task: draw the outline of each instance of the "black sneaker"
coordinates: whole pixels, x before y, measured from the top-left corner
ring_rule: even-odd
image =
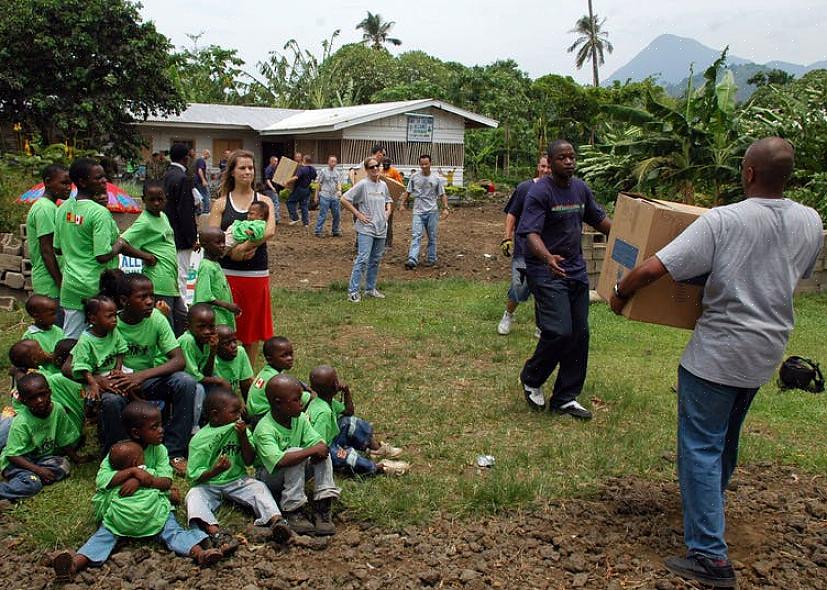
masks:
[[[568,414],[575,418],[582,420],[591,420],[593,416],[591,412],[586,409],[575,400],[569,402],[558,407],[550,408],[554,413],[563,415],[564,414]]]
[[[531,410],[539,412],[544,410],[546,406],[545,403],[545,395],[541,387],[531,387],[520,381],[521,386],[523,390],[526,401]]]
[[[665,558],[664,565],[670,572],[681,577],[696,580],[714,587],[725,588],[736,588],[736,576],[730,561],[710,558],[696,553],[690,553],[686,558],[678,557]]]
[[[412,261],[408,260],[404,265],[406,270],[412,270],[416,268],[416,263]]]

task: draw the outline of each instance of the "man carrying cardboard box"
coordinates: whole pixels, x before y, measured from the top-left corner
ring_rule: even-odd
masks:
[[[616,284],[610,304],[616,314],[637,291],[668,273],[677,281],[709,273],[703,295],[703,310],[681,359],[678,374],[678,475],[682,498],[687,557],[669,557],[664,564],[672,573],[719,587],[735,587],[736,581],[724,537],[724,494],[736,464],[740,431],[744,418],[759,387],[769,381],[781,359],[794,323],[793,294],[798,280],[810,274],[823,244],[822,222],[815,210],[783,198],[784,187],[793,172],[794,149],[786,140],[774,136],[754,142],[743,158],[741,174],[746,201],[713,209],[694,222],[683,233]]]
[[[582,180],[573,177],[576,159],[574,148],[567,140],[556,140],[549,147],[548,152],[551,175],[538,180],[529,190],[517,230],[517,235],[526,239],[526,276],[535,301],[536,324],[542,332],[533,356],[524,364],[520,377],[525,397],[531,410],[544,410],[546,401],[542,387],[556,367],[560,366],[552,395],[548,403],[551,411],[585,420],[591,419],[592,414],[575,400],[581,392],[586,377],[589,339],[588,313],[589,305],[589,282],[581,247],[582,222],[607,235],[611,228],[611,221],[596,202],[590,189]]]

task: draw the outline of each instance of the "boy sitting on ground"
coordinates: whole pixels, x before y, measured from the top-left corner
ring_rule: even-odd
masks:
[[[132,446],[115,443],[101,465],[96,478],[96,491],[93,501],[96,520],[101,523],[97,531],[77,552],[63,551],[54,556],[53,565],[58,581],[66,581],[76,573],[90,566],[101,566],[108,558],[121,537],[152,537],[164,543],[168,549],[182,556],[189,556],[201,566],[212,565],[236,548],[229,545],[217,548],[206,549],[200,545],[207,539],[207,534],[199,529],[183,529],[176,520],[167,494],[172,484],[172,471],[166,449],[163,445],[163,431],[161,413],[153,404],[136,400],[125,407],[122,416],[123,425],[133,443],[137,443],[143,451],[142,464],[134,466],[135,461],[141,460]]]
[[[74,448],[81,433],[75,428],[61,406],[51,402],[51,391],[44,375],[37,373],[32,373],[19,378],[17,385],[19,400],[22,405],[12,422],[6,445],[0,457],[0,470],[7,481],[0,484],[0,499],[17,500],[34,496],[45,486],[60,481],[69,475],[70,466],[66,456],[76,463],[86,462],[86,457],[79,455]]]
[[[239,393],[242,400],[246,403],[254,374],[249,358],[244,348],[239,346],[235,330],[229,326],[216,326],[216,332],[218,339],[218,343],[214,368],[214,375],[222,378],[229,382],[233,392]]]
[[[225,498],[252,509],[256,516],[255,526],[270,526],[273,540],[278,543],[284,543],[290,538],[290,531],[270,491],[264,483],[247,475],[246,468],[254,463],[256,452],[250,441],[251,434],[241,417],[242,401],[229,388],[219,387],[208,394],[205,406],[205,413],[209,421],[208,425],[198,431],[189,443],[188,478],[192,486],[186,497],[187,512],[190,526],[196,525],[217,541],[223,538],[214,512]]]
[[[274,336],[265,341],[263,348],[263,353],[266,363],[264,367],[255,378],[249,390],[247,401],[247,410],[253,424],[257,423],[260,418],[270,410],[268,399],[265,389],[271,378],[293,367],[294,359],[294,353],[292,344],[289,339],[281,336]],[[312,396],[305,387],[301,400],[302,408],[306,407]]]
[[[310,374],[311,389],[318,395],[308,406],[307,411],[311,424],[329,446],[333,469],[359,475],[374,475],[378,474],[403,475],[411,466],[406,462],[389,460],[390,457],[398,457],[402,451],[383,442],[377,442],[373,436],[373,427],[369,422],[354,416],[354,406],[350,389],[346,384],[339,382],[336,370],[332,367],[323,365],[313,369]],[[362,456],[357,451],[367,452],[370,458]],[[388,457],[377,462],[370,459],[380,457]],[[335,398],[338,393],[342,394],[342,401]]]
[[[269,217],[269,207],[264,201],[254,201],[250,204],[245,220],[236,220],[228,227],[225,233],[225,246],[227,254],[233,257],[232,251],[239,245],[244,242],[251,241],[258,241],[263,239]]]
[[[235,315],[241,314],[241,308],[234,303],[229,284],[219,263],[224,254],[225,235],[218,227],[208,227],[200,232],[199,239],[205,256],[200,264],[196,280],[193,303],[206,303],[212,306],[216,315],[216,325],[228,325],[235,328]]]
[[[64,338],[64,332],[56,323],[58,308],[58,304],[54,299],[41,295],[33,294],[27,301],[25,307],[27,313],[33,320],[33,324],[29,326],[23,336],[24,339],[31,339],[37,341],[43,350],[49,354],[53,353],[58,342]],[[60,364],[47,363],[43,368],[44,372],[51,373],[60,373]]]
[[[280,506],[291,530],[297,534],[335,535],[335,527],[332,520],[331,505],[333,500],[339,497],[340,489],[335,485],[329,451],[321,436],[313,429],[306,415],[302,411],[302,385],[296,378],[286,375],[276,375],[267,382],[266,391],[271,410],[260,420],[255,430],[253,441],[257,452],[259,467],[256,476],[265,483],[275,497],[280,499]],[[314,493],[315,515],[313,523],[302,513],[307,501],[305,490],[306,473],[312,470],[315,486]]]

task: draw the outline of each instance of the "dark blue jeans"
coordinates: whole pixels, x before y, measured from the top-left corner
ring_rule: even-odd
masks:
[[[741,427],[757,389],[727,386],[702,379],[680,366],[678,374],[678,472],[683,508],[685,542],[689,551],[717,559],[728,559],[727,546],[724,539],[725,523],[725,491],[736,465]]]
[[[186,372],[176,372],[169,376],[150,379],[144,382],[141,388],[140,396],[147,401],[162,401],[169,407],[164,425],[164,443],[171,458],[187,456],[188,445],[193,425],[196,380]],[[121,420],[121,415],[129,400],[121,395],[106,392],[102,394],[99,429],[101,441],[101,452],[104,457],[114,443],[129,438]]]
[[[287,207],[291,221],[297,221],[298,219],[297,209],[296,205],[299,204],[301,208],[301,213],[302,223],[305,227],[309,225],[309,203],[311,192],[309,188],[296,187],[293,191],[287,201]]]
[[[338,422],[340,432],[330,444],[330,454],[334,470],[338,470],[360,475],[372,475],[376,473],[376,464],[358,452],[367,450],[373,436],[373,426],[367,421],[354,416],[342,416]]]
[[[9,466],[2,472],[7,482],[0,482],[0,498],[10,500],[18,500],[32,497],[42,490],[44,484],[38,475],[28,470],[13,466]],[[68,460],[61,456],[47,456],[33,461],[37,466],[48,469],[55,477],[55,482],[60,481],[69,475],[70,467]]]
[[[589,309],[588,285],[575,280],[549,277],[538,278],[529,275],[527,278],[531,292],[535,298],[536,323],[542,334],[532,357],[526,361],[521,373],[521,382],[531,387],[540,387],[546,382],[556,367],[560,367],[549,404],[553,408],[558,408],[575,399],[581,392],[586,376],[588,359],[589,339],[588,313]]]

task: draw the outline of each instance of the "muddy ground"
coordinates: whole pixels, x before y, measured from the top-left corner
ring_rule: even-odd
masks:
[[[532,511],[507,514],[474,521],[456,521],[446,514],[426,526],[387,530],[349,521],[347,512],[337,514],[338,534],[329,541],[318,542],[304,536],[287,549],[275,548],[245,530],[236,533],[244,543],[235,557],[210,569],[200,570],[189,561],[149,547],[125,544],[100,570],[87,571],[66,588],[170,589],[175,588],[232,588],[238,590],[262,588],[366,589],[395,588],[603,588],[610,589],[651,588],[660,590],[695,588],[670,575],[661,566],[662,557],[682,552],[680,504],[677,484],[625,478],[608,480],[593,499],[557,501]],[[747,466],[736,473],[728,499],[728,539],[742,588],[783,589],[827,589],[827,492],[823,477],[803,476],[793,469],[767,465]],[[52,575],[43,558],[16,550],[14,524],[0,519],[0,577],[8,589],[36,590],[51,586]]]

